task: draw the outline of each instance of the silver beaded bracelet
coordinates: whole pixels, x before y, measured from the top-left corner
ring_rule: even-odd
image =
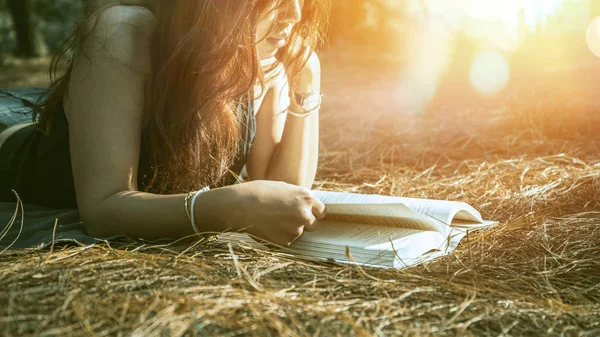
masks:
[[[210,190],[210,186],[207,186],[195,192],[191,200],[190,214],[191,220],[191,225],[193,229],[196,234],[200,235],[200,232],[196,225],[194,212],[196,199],[200,193]]]
[[[305,118],[310,116],[316,112],[320,109],[320,106],[319,106],[314,109],[304,112],[301,113],[295,112],[289,109],[284,110],[289,114],[296,117]]]

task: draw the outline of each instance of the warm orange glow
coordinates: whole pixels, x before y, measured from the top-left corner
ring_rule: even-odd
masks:
[[[548,75],[590,57],[583,39],[593,9],[591,0],[424,0],[403,2],[407,8],[403,10],[411,16],[410,26],[401,37],[403,61],[403,70],[398,75],[397,87],[392,89],[395,102],[399,102],[400,110],[406,114],[421,115],[439,99],[461,100],[460,95],[448,94],[446,90],[473,90],[481,96],[491,96],[518,87],[523,81]],[[587,43],[591,51],[600,58],[600,16],[589,25],[587,33]],[[565,84],[556,79],[545,82],[558,86]],[[398,3],[397,0],[386,0],[391,3]]]
[[[598,17],[591,22],[587,31],[587,44],[590,49],[596,56],[600,57],[600,17]]]
[[[437,91],[439,83],[454,53],[454,36],[432,29],[428,29],[420,32],[408,43],[408,65],[406,73],[403,75],[397,94],[400,98],[404,111],[414,114],[418,114],[422,112],[423,108],[433,99]]]
[[[472,64],[470,71],[470,79],[471,83],[478,92],[485,95],[492,95],[498,93],[504,89],[508,83],[510,78],[510,66],[505,56],[498,52],[494,51],[485,51],[477,54]]]
[[[558,15],[563,9],[565,0],[464,0],[442,1],[432,0],[434,1],[425,1],[425,5],[431,12],[433,16],[448,17],[448,13],[457,14],[467,20],[478,22],[501,23],[503,27],[497,27],[500,29],[515,30],[523,20],[531,32],[536,31],[538,27],[546,25],[549,18]]]

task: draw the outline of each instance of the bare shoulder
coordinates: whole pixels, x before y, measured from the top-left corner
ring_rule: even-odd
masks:
[[[151,39],[157,24],[154,13],[145,7],[139,6],[126,6],[122,5],[110,7],[92,16],[86,26],[83,48],[90,58],[109,58],[131,68],[136,72],[145,73],[149,71],[150,62],[149,53]]]
[[[132,30],[143,36],[150,36],[156,25],[156,18],[153,12],[147,8],[142,6],[121,5],[119,6],[112,6],[95,15],[96,19],[96,25],[100,27],[100,30],[114,30],[115,28]]]

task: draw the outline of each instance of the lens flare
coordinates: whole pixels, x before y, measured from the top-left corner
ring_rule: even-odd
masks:
[[[587,43],[589,48],[596,56],[600,57],[600,17],[598,17],[592,21],[588,28],[587,33]]]
[[[401,108],[405,113],[416,115],[422,113],[427,104],[430,103],[436,94],[440,82],[450,63],[455,51],[455,36],[439,30],[427,28],[417,32],[410,39],[407,44],[409,59],[406,72],[402,74],[402,78],[396,91],[396,96],[401,102]]]
[[[478,92],[484,95],[492,95],[500,92],[505,88],[509,81],[510,77],[510,68],[509,63],[505,56],[499,52],[495,51],[484,51],[477,54],[471,66],[470,73],[470,79],[471,83]]]
[[[549,19],[558,15],[563,11],[568,0],[459,0],[427,0],[419,2],[415,1],[411,8],[411,12],[418,12],[419,8],[423,8],[427,9],[427,15],[439,19],[447,16],[451,13],[457,13],[463,17],[476,23],[487,22],[493,22],[502,23],[504,29],[514,30],[519,27],[521,19],[530,32],[534,32],[539,28],[544,28],[548,23]],[[412,0],[405,3],[413,4]],[[398,0],[387,0],[390,2]]]

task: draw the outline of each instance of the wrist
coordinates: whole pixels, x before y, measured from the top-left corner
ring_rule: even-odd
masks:
[[[321,93],[315,91],[311,91],[305,94],[299,94],[295,92],[290,95],[290,103],[287,110],[289,114],[298,117],[307,117],[311,115],[319,110],[322,104],[323,96]]]
[[[245,221],[249,215],[244,210],[244,205],[253,197],[252,193],[246,193],[245,189],[241,188],[243,184],[236,184],[211,190],[200,194],[196,203],[196,212],[206,212],[206,216],[198,215],[196,221],[201,221],[209,231],[218,233],[225,232],[237,232],[244,229],[244,225]]]
[[[292,111],[297,113],[301,113],[305,111],[305,109],[301,106],[293,99],[291,99],[288,107],[288,111]]]
[[[228,192],[228,188],[217,188],[219,189],[209,190],[198,194],[196,198],[195,202],[192,206],[194,211],[194,219],[196,226],[200,232],[207,233],[219,233],[227,230],[230,220],[228,217],[232,210],[227,210],[228,200],[231,200]]]

